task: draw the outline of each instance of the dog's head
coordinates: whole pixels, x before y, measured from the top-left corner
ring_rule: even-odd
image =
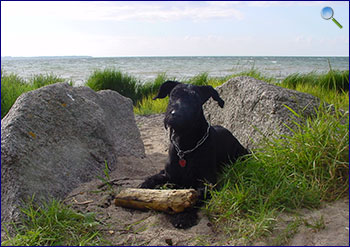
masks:
[[[211,86],[198,86],[189,84],[185,84],[175,81],[167,81],[162,84],[156,97],[152,99],[163,98],[169,95],[169,103],[167,108],[166,115],[164,121],[165,128],[170,127],[177,131],[194,128],[200,121],[204,119],[202,105],[211,97],[217,102],[221,108],[224,106],[224,101],[220,97],[217,91]]]

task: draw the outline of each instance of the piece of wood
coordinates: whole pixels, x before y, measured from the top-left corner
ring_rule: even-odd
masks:
[[[192,189],[173,189],[169,190],[147,189],[128,188],[121,191],[115,198],[115,205],[129,208],[142,209],[151,209],[166,212],[172,214],[182,212],[186,208],[194,206],[198,198],[196,190]]]

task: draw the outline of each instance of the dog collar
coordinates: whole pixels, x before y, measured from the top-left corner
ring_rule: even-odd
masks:
[[[187,162],[186,161],[184,158],[185,155],[194,151],[205,142],[209,135],[209,131],[211,126],[207,120],[207,122],[208,126],[205,134],[197,143],[195,147],[189,150],[184,150],[186,151],[181,150],[176,142],[175,143],[174,137],[174,133],[173,131],[170,139],[175,148],[177,152],[177,156],[179,157],[179,164],[181,167],[185,167]]]

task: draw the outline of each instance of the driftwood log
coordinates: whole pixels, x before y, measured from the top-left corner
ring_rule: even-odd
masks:
[[[121,191],[115,198],[115,205],[129,208],[140,209],[151,209],[166,212],[172,214],[182,212],[186,208],[194,206],[198,198],[196,190],[192,189],[174,189],[168,190],[146,189],[127,188]]]

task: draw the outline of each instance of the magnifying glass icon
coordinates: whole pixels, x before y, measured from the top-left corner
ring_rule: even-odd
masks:
[[[341,30],[342,26],[337,20],[333,18],[334,12],[332,8],[330,7],[324,7],[321,11],[321,17],[326,20],[332,19],[332,20]]]

